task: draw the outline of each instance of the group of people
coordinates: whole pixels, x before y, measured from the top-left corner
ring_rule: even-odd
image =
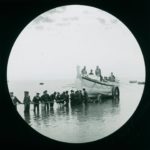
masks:
[[[28,91],[26,91],[24,92],[24,96],[23,103],[15,96],[13,92],[10,92],[10,96],[14,105],[16,108],[17,110],[17,106],[18,102],[20,104],[24,104],[24,112],[27,113],[30,111],[30,104],[32,103],[34,106],[34,112],[37,111],[39,111],[39,105],[40,103],[43,104],[45,109],[47,110],[52,107],[54,106],[54,102],[59,103],[57,104],[68,106],[70,101],[71,106],[72,105],[84,103],[87,103],[88,99],[88,95],[85,88],[83,91],[79,90],[73,91],[75,90],[71,90],[70,93],[70,95],[68,91],[61,92],[63,93],[57,92],[50,94],[49,95],[46,89],[40,97],[40,93],[36,93],[36,94],[31,101],[31,99]]]
[[[94,74],[92,69],[91,68],[89,75],[87,72],[86,67],[85,65],[81,71],[82,76],[89,76],[87,75],[92,76],[94,75],[100,79],[100,81],[104,81],[105,82],[109,81],[114,82],[115,81],[115,77],[113,73],[112,71],[109,77],[104,76],[103,78],[101,71],[101,70],[98,65],[97,67],[96,65],[95,73],[96,74]]]

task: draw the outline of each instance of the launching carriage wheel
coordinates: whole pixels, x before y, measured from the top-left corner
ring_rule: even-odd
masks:
[[[120,92],[118,87],[113,87],[112,92],[112,97],[114,98],[118,97],[119,99]]]

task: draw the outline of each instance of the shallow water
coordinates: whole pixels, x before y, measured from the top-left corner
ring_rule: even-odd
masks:
[[[86,105],[84,104],[72,107],[69,104],[69,107],[64,106],[60,106],[55,103],[54,108],[48,109],[50,110],[45,110],[42,104],[40,105],[40,109],[39,113],[34,113],[33,109],[33,105],[31,105],[30,112],[29,114],[24,114],[23,109],[23,105],[18,105],[18,111],[22,117],[27,123],[37,131],[42,134],[50,138],[60,141],[72,143],[80,143],[94,141],[102,138],[109,135],[115,131],[123,125],[130,117],[133,114],[139,103],[142,95],[144,85],[130,84],[124,84],[120,86],[120,99],[112,100],[114,99],[104,99],[99,103],[89,103]],[[18,93],[18,98],[21,90],[13,89]],[[26,88],[22,88],[22,91]],[[33,85],[33,83],[31,87],[35,85]]]

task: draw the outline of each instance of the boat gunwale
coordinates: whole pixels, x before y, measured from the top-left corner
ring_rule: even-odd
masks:
[[[82,75],[82,79],[83,79],[97,83],[103,85],[107,86],[111,86],[111,87],[115,86],[115,85],[103,83],[99,81],[97,81],[94,79],[92,79],[88,77],[83,77]]]

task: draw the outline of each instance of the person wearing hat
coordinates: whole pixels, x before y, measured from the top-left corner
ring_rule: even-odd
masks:
[[[93,70],[91,68],[89,75],[94,75]]]
[[[100,77],[100,81],[102,81],[103,78],[101,72],[101,68],[100,70],[99,66],[96,66],[95,74],[99,79]]]
[[[30,109],[30,105],[31,101],[29,94],[28,90],[27,92],[26,90],[24,93],[24,101],[23,99],[24,107],[24,111],[25,113],[29,113]]]
[[[83,99],[84,103],[87,103],[88,101],[88,94],[85,88],[83,88]]]
[[[69,95],[67,90],[65,93],[65,105],[68,106],[69,104]]]
[[[86,76],[87,74],[86,66],[84,66],[84,67],[81,71],[82,76]]]
[[[70,99],[71,105],[75,104],[75,94],[73,90],[71,90]]]
[[[109,78],[110,78],[110,81],[115,82],[115,77],[112,71],[111,74]]]
[[[49,109],[49,105],[50,97],[48,93],[47,94],[47,90],[46,89],[43,93],[42,97],[41,95],[41,100],[44,105],[44,108],[48,110]]]
[[[15,97],[13,92],[10,92],[10,96],[15,107],[17,110],[17,103],[21,104],[21,103],[16,96]]]
[[[41,101],[40,94],[41,93],[36,93],[36,95],[34,96],[32,101],[34,105],[34,113],[36,110],[36,108],[38,113],[39,111],[39,102]]]
[[[54,104],[54,100],[56,99],[56,92],[54,92],[54,93],[50,95],[50,100],[49,98],[50,106],[52,108]]]

